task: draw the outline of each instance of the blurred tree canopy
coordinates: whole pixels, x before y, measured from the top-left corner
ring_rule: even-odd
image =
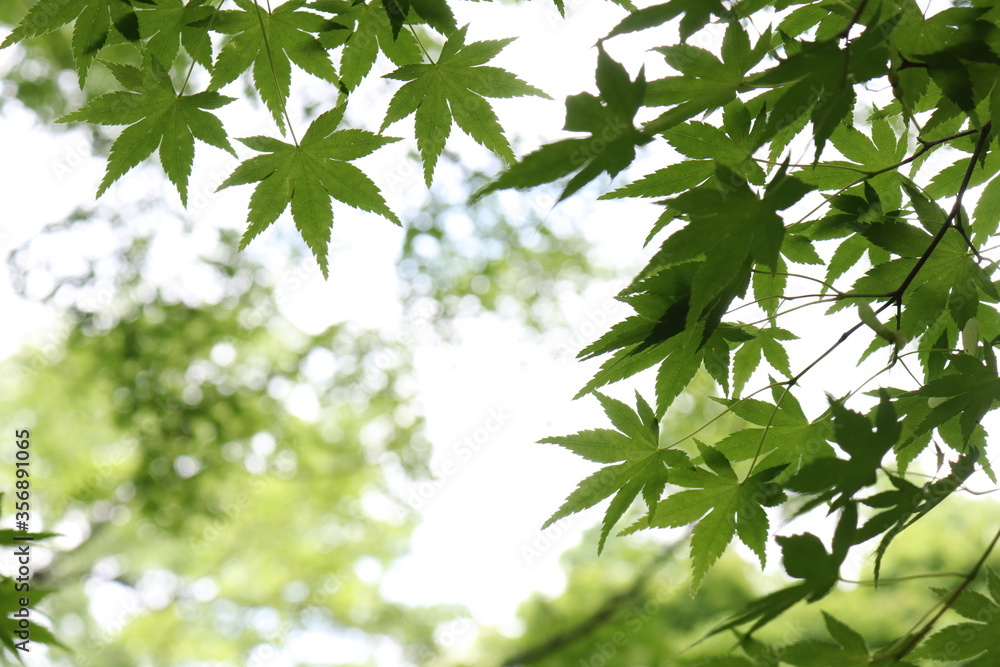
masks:
[[[93,313],[74,308],[68,316],[66,337],[45,349],[29,349],[6,364],[5,412],[28,424],[46,446],[35,453],[39,482],[35,497],[46,524],[62,534],[69,550],[35,575],[60,592],[49,599],[58,635],[74,649],[68,665],[174,665],[197,659],[260,659],[297,631],[349,627],[365,633],[344,638],[362,647],[387,635],[410,651],[430,651],[434,624],[455,612],[427,609],[404,625],[397,621],[405,612],[382,598],[372,577],[405,551],[412,518],[394,509],[382,466],[393,465],[411,475],[425,471],[428,448],[420,436],[422,418],[411,409],[412,378],[406,349],[390,349],[373,333],[338,327],[308,337],[276,313],[270,289],[260,283],[260,267],[230,254],[211,261],[212,279],[223,288],[219,302],[191,304],[164,297],[161,290],[141,280],[145,239],[135,239],[118,260],[122,271],[111,305]],[[86,612],[103,598],[118,616],[108,619]],[[296,413],[311,403],[325,407],[315,415]],[[121,631],[107,640],[109,626]]]
[[[34,505],[44,526],[61,537],[50,538],[33,584],[50,593],[41,604],[55,637],[41,626],[34,640],[53,642],[51,664],[92,665],[268,664],[292,639],[316,632],[335,639],[352,664],[427,663],[447,659],[434,633],[444,623],[465,617],[457,607],[411,608],[385,599],[380,590],[382,576],[406,550],[417,516],[402,496],[401,479],[427,479],[430,449],[415,398],[411,338],[397,342],[346,323],[309,336],[285,318],[275,276],[250,256],[236,254],[233,235],[224,232],[178,272],[196,277],[189,285],[152,279],[165,252],[161,236],[192,234],[188,222],[161,216],[140,203],[131,214],[84,208],[46,229],[7,257],[12,283],[22,297],[55,310],[60,326],[4,364],[0,398],[11,423],[26,426],[45,446],[33,451]],[[520,266],[537,266],[538,292],[523,309],[501,314],[538,326],[559,321],[556,282],[593,275],[582,237],[568,240],[575,253],[555,243],[519,243],[524,233],[499,209],[476,218],[494,237],[443,238],[434,255],[448,260],[435,264],[408,235],[399,256],[404,313],[430,303],[444,305],[429,317],[431,338],[451,338],[450,327],[462,289],[479,305],[462,308],[463,316],[499,311],[498,291],[482,299],[470,285],[473,275],[501,285],[518,279]],[[81,253],[71,265],[52,258],[90,237],[110,234],[115,248]],[[439,235],[452,207],[430,204],[420,228]],[[512,252],[505,263],[489,260],[500,243]]]

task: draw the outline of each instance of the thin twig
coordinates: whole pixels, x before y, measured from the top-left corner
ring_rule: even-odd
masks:
[[[970,129],[932,141],[923,140],[918,137],[917,141],[921,143],[921,148],[908,157],[899,162],[874,171],[867,171],[854,169],[844,165],[823,165],[827,168],[836,168],[849,169],[863,173],[863,177],[856,179],[828,196],[824,194],[825,200],[816,206],[796,221],[796,225],[803,222],[826,204],[833,197],[840,194],[862,182],[886,172],[895,170],[914,161],[938,145],[974,134],[980,130]]]
[[[947,230],[954,226],[955,219],[961,210],[963,198],[968,187],[977,162],[991,130],[991,121],[987,121],[978,131],[980,135],[968,165],[951,211],[925,251],[898,288],[892,295],[889,301],[882,305],[876,312],[880,312],[894,303],[901,305],[902,295],[910,285],[942,240]]]
[[[759,393],[777,386],[781,386],[785,382],[776,382],[760,388],[744,396],[715,416],[710,419],[690,433],[674,441],[662,449],[669,449],[693,437],[719,419],[725,415],[733,411],[735,407]]]
[[[752,273],[772,274],[777,275],[783,275],[789,277],[794,277],[813,281],[835,292],[839,295],[842,293],[832,285],[820,279],[810,276],[802,274],[787,272],[782,272],[778,271],[774,272],[757,269],[751,269]]]
[[[838,580],[842,582],[862,586],[866,586],[877,587],[881,585],[920,579],[933,578],[956,577],[965,577],[967,573],[951,572],[939,572],[935,573],[928,573],[889,578],[881,578],[877,581],[873,580],[853,580],[842,578]]]
[[[987,559],[1000,539],[1000,531],[999,529],[977,562],[965,577],[943,602],[939,611],[915,633],[909,637],[908,641],[897,651],[888,654],[883,657],[891,657],[894,662],[899,662],[918,645],[931,630],[936,623],[946,611],[952,607],[963,592],[975,579]]]

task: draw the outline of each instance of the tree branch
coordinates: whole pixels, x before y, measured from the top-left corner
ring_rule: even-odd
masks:
[[[960,214],[964,195],[968,187],[977,162],[984,148],[991,129],[991,121],[987,121],[978,131],[980,135],[969,162],[953,206],[941,227],[925,251],[897,289],[889,295],[890,299],[875,312],[880,312],[893,304],[901,305],[902,295],[910,285],[942,240],[947,230],[955,225],[955,220]]]
[[[868,0],[861,0],[847,27],[838,35],[838,38],[844,39],[848,39],[851,31],[860,18],[868,3]]]
[[[649,563],[642,570],[629,588],[607,599],[603,605],[591,615],[576,625],[531,648],[525,650],[507,659],[500,667],[516,667],[533,663],[588,635],[610,619],[622,606],[640,595],[645,584],[658,568],[673,555],[677,548],[675,544],[663,550]]]
[[[937,613],[909,638],[902,648],[897,651],[884,655],[895,662],[899,662],[918,645],[931,630],[936,623],[947,610],[952,607],[963,592],[975,579],[987,559],[1000,539],[1000,531],[999,529],[972,569],[946,599]]]

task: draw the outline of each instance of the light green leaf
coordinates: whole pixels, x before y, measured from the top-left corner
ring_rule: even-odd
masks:
[[[637,456],[649,455],[648,448],[643,441],[637,441],[622,433],[608,429],[595,429],[581,431],[572,435],[547,437],[538,442],[545,444],[555,444],[566,448],[580,456],[594,462],[603,463],[613,463]]]
[[[644,71],[640,70],[635,80],[631,80],[623,67],[611,59],[599,42],[598,47],[598,72],[600,99],[588,93],[569,96],[566,101],[567,111],[565,129],[576,132],[591,132],[591,138],[565,140],[544,146],[501,173],[499,177],[473,195],[474,201],[493,191],[513,187],[523,187],[551,182],[571,173],[578,172],[568,182],[560,196],[560,201],[568,197],[604,172],[613,177],[630,165],[635,158],[635,147],[648,143],[652,137],[635,129],[633,122],[634,116],[643,103],[646,87]]]
[[[105,176],[98,189],[98,197],[114,182],[149,156],[159,147],[160,160],[166,174],[177,189],[183,204],[187,204],[187,187],[194,156],[194,138],[235,154],[224,129],[217,117],[204,110],[218,108],[234,100],[211,91],[178,96],[166,74],[154,60],[153,73],[148,73],[127,65],[113,65],[113,71],[120,80],[134,82],[135,91],[118,91],[102,95],[90,101],[80,109],[61,118],[59,122],[84,122],[115,125],[130,124],[113,143]]]
[[[378,214],[397,224],[398,220],[386,204],[378,188],[360,169],[346,161],[369,154],[378,148],[397,139],[354,129],[332,131],[330,119],[339,119],[343,112],[337,108],[317,118],[297,146],[264,137],[241,139],[243,143],[264,153],[240,164],[218,189],[243,184],[259,182],[251,196],[248,218],[250,225],[241,242],[241,248],[272,224],[289,205],[293,219],[303,238],[315,256],[324,275],[328,275],[327,255],[333,217],[330,199],[336,199],[353,207]]]
[[[658,435],[659,425],[646,401],[637,393],[637,412],[618,400],[595,392],[606,414],[618,430],[600,429],[582,431],[572,435],[545,438],[539,442],[563,446],[590,460],[601,463],[621,463],[603,468],[584,480],[545,525],[550,525],[561,518],[590,507],[611,495],[615,496],[605,515],[598,551],[602,550],[608,534],[641,491],[650,513],[650,521],[655,516],[656,508],[668,479],[667,465],[690,465],[689,457],[677,450],[658,450]]]
[[[144,59],[154,58],[165,67],[170,67],[175,61],[181,44],[183,44],[189,55],[205,68],[211,70],[213,63],[211,48],[211,41],[206,35],[204,26],[215,11],[205,0],[192,0],[186,4],[181,0],[158,0],[155,6],[138,10],[139,31],[143,39],[147,40],[144,52]]]
[[[615,199],[629,197],[663,197],[679,193],[696,187],[714,174],[715,170],[714,162],[710,160],[690,160],[673,164],[658,170],[634,182],[609,193],[602,195],[599,199]]]
[[[672,494],[657,505],[655,513],[648,521],[644,519],[635,523],[622,533],[629,534],[645,528],[681,527],[697,521],[691,540],[692,576],[691,591],[697,590],[708,571],[723,553],[735,535],[757,554],[763,567],[768,533],[768,518],[761,504],[772,505],[782,499],[780,488],[771,482],[783,467],[771,468],[758,473],[741,483],[724,455],[716,449],[699,443],[699,451],[711,471],[700,469],[689,470],[683,484],[698,487]]]
[[[285,129],[284,109],[290,88],[292,63],[310,74],[335,85],[340,82],[327,51],[314,34],[326,28],[326,20],[318,14],[302,10],[303,1],[287,2],[276,7],[270,12],[251,0],[234,0],[240,9],[219,11],[212,23],[212,30],[231,35],[219,52],[212,75],[211,88],[218,89],[233,81],[248,69],[252,70],[253,84],[280,129]]]
[[[1,49],[31,38],[47,34],[76,19],[85,6],[85,0],[38,0],[31,8],[0,45]]]

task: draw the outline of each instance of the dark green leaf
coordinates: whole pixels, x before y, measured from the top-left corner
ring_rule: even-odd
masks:
[[[381,130],[415,113],[415,128],[424,165],[425,182],[430,185],[438,158],[442,153],[453,122],[476,141],[510,163],[514,162],[514,156],[503,130],[486,97],[506,98],[525,95],[548,96],[503,69],[482,65],[502,49],[510,40],[465,44],[466,26],[451,34],[437,62],[432,64],[406,65],[384,76],[407,82],[392,96]],[[476,194],[477,198],[487,193],[485,189]]]

